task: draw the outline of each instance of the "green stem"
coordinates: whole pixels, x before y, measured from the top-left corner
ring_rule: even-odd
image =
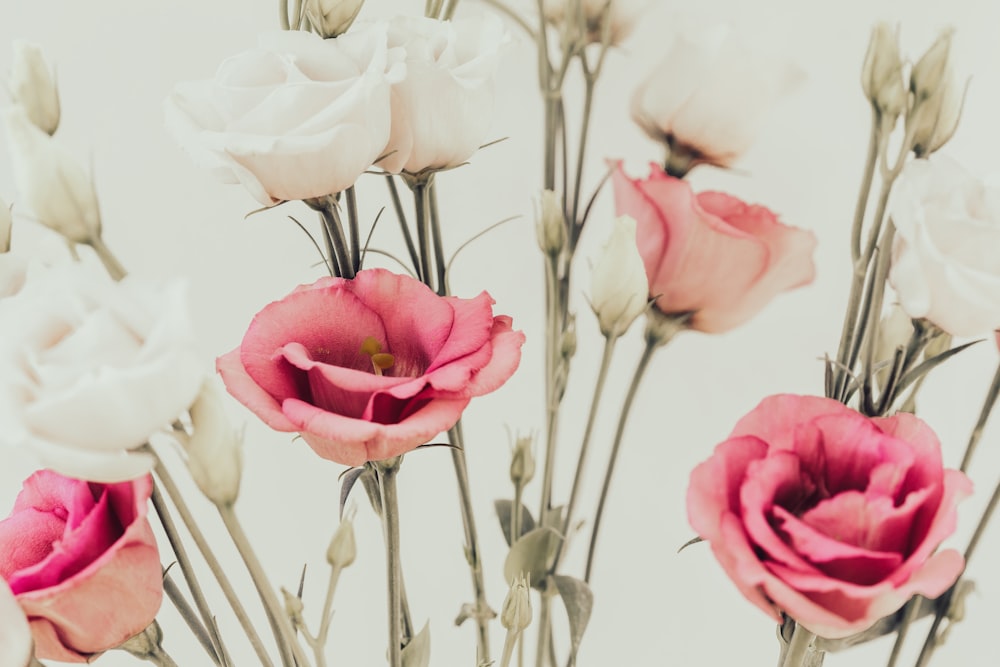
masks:
[[[500,667],[509,667],[512,658],[515,645],[518,643],[518,640],[521,635],[521,631],[508,630],[505,639],[500,663]]]
[[[348,222],[350,233],[350,240],[352,265],[352,269],[355,274],[360,270],[361,253],[358,208],[355,187],[351,186],[345,191],[345,195],[348,217]]]
[[[387,570],[388,624],[388,654],[390,667],[402,667],[401,623],[402,619],[401,608],[401,585],[400,534],[398,500],[396,484],[399,462],[398,458],[389,462],[384,462],[377,467],[379,475],[384,520]]]
[[[607,465],[601,492],[595,516],[589,545],[585,571],[584,581],[590,583],[597,541],[602,518],[627,422],[632,406],[643,376],[656,350],[665,342],[647,336],[646,344],[635,371],[624,401],[615,434],[611,452]]]
[[[342,568],[338,565],[331,566],[331,572],[323,608],[320,627],[318,632],[316,645],[314,647],[314,654],[316,662],[316,667],[326,667],[326,658],[324,650],[328,639],[332,618],[332,606],[336,588]]]
[[[252,579],[271,622],[275,637],[282,651],[283,661],[285,660],[287,651],[291,651],[293,659],[287,664],[291,667],[297,662],[299,667],[308,667],[309,661],[297,639],[289,619],[268,579],[266,574],[231,504],[221,504],[216,506],[224,524]]]
[[[562,326],[558,313],[558,280],[556,268],[556,258],[546,257],[547,330],[548,338],[546,348],[546,419],[547,427],[540,508],[538,517],[539,523],[544,521],[545,513],[551,506],[552,488],[554,471],[558,415],[557,380],[556,375],[560,361],[560,341]]]
[[[918,615],[920,610],[920,600],[919,596],[913,596],[904,607],[902,619],[896,632],[896,636],[888,662],[886,667],[895,667],[900,656],[909,628]]]
[[[223,568],[214,553],[166,466],[154,448],[150,447],[143,450],[153,455],[155,462],[155,473],[164,489],[173,502],[183,522],[214,577],[215,577],[226,599],[261,663],[265,667],[274,667],[258,633]],[[214,626],[208,625],[209,631]]]
[[[168,572],[165,571],[163,579],[164,592],[171,601],[184,622],[212,660],[215,665],[221,665],[220,660],[216,654],[212,639],[207,630],[198,617],[197,613],[191,606]]]
[[[153,663],[159,667],[178,667],[177,663],[170,656],[162,647],[154,647],[151,653],[147,656],[146,660]]]
[[[291,29],[288,12],[288,0],[279,0],[279,19],[282,29],[287,30]]]
[[[127,271],[104,242],[102,237],[98,234],[93,237],[88,243],[98,256],[111,278],[116,281],[119,281],[127,275]]]
[[[329,233],[329,238],[340,268],[341,276],[348,279],[353,279],[355,274],[354,267],[355,263],[348,249],[347,241],[336,201],[329,197],[326,205],[320,211],[324,221],[324,225]]]
[[[792,632],[792,636],[788,644],[779,661],[778,667],[805,667],[811,663],[807,662],[807,658],[810,652],[810,645],[817,636],[800,625],[796,624]]]
[[[548,651],[551,641],[551,597],[542,592],[538,623],[538,632],[535,661],[535,667],[543,667],[547,664],[549,651]]]
[[[860,259],[861,251],[861,241],[864,218],[870,196],[875,170],[877,164],[880,141],[880,115],[878,110],[873,104],[872,111],[872,118],[868,145],[862,179],[856,204],[854,218],[852,225],[851,245],[852,259],[855,263]]]
[[[432,235],[437,279],[437,293],[442,296],[449,294],[449,288],[446,281],[447,262],[444,254],[442,233],[438,214],[437,189],[435,183],[431,181],[428,187],[428,203],[429,221]]]
[[[511,510],[510,533],[510,541],[511,547],[519,538],[522,531],[521,527],[522,519],[521,505],[523,501],[523,494],[524,484],[517,481],[514,485],[514,496],[513,505]]]
[[[426,189],[427,185],[425,181],[417,181],[409,184],[414,198],[414,204],[416,216],[417,238],[420,260],[420,275],[424,283],[433,289],[432,280],[432,261],[430,231],[430,220]]]
[[[968,442],[960,467],[961,472],[966,472],[983,433],[986,424],[1000,393],[1000,366],[998,366],[991,385],[986,397],[976,424]]]
[[[575,176],[575,180],[573,184],[574,191],[572,205],[572,213],[569,220],[571,230],[576,230],[580,204],[584,165],[589,129],[596,77],[590,71],[585,54],[581,54],[580,60],[584,75],[585,91]]]
[[[869,312],[867,331],[861,331],[856,335],[867,339],[862,383],[865,388],[862,407],[868,416],[878,416],[871,414],[871,388],[874,370],[874,358],[875,350],[878,344],[878,334],[886,283],[890,265],[890,248],[894,237],[895,229],[891,221],[884,231],[879,244],[874,276],[874,290]]]
[[[419,280],[424,280],[421,270],[421,264],[419,256],[407,223],[407,221],[398,189],[392,174],[387,174],[386,177],[393,205],[409,255],[416,273]]]

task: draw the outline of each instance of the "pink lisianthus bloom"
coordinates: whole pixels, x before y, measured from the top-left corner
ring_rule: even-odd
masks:
[[[162,600],[162,570],[154,535],[146,516],[153,483],[149,476],[118,484],[101,484],[64,477],[50,470],[41,470],[27,479],[10,516],[0,523],[0,571],[28,618],[38,658],[80,663],[90,661],[99,653],[114,648],[146,628],[155,618]]]
[[[688,327],[713,334],[727,331],[749,320],[779,293],[812,282],[815,272],[812,255],[816,242],[813,233],[780,223],[774,213],[761,206],[749,205],[734,197],[720,192],[694,193],[687,182],[668,175],[656,165],[651,165],[651,173],[645,180],[628,177],[619,162],[612,174],[617,214],[630,216],[637,221],[636,240],[649,282],[650,295],[656,297],[656,307],[665,314],[692,313]]]
[[[782,611],[810,631],[827,638],[842,638],[863,630],[899,609],[913,594],[935,599],[947,590],[961,573],[965,563],[957,550],[934,551],[956,529],[956,503],[971,493],[971,481],[960,471],[943,469],[938,439],[926,424],[907,412],[884,418],[868,418],[832,399],[779,394],[768,398],[739,422],[728,439],[716,447],[713,456],[693,470],[686,500],[691,526],[708,542],[724,570],[747,598],[778,621]]]
[[[513,373],[519,363],[524,334],[512,330],[510,317],[493,315],[491,297],[485,292],[472,299],[439,296],[419,281],[379,269],[361,271],[353,281],[329,277],[299,288],[258,312],[239,347],[218,359],[217,367],[229,392],[275,430],[298,433],[321,457],[350,466],[390,458],[412,450],[455,424],[471,398],[497,390]]]

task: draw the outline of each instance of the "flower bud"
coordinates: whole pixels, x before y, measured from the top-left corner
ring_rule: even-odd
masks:
[[[882,319],[879,325],[877,343],[874,356],[876,361],[881,364],[887,362],[875,373],[880,385],[883,389],[887,383],[897,348],[901,346],[906,347],[914,331],[911,319],[899,305],[895,305]]]
[[[332,567],[345,568],[351,565],[356,557],[356,544],[353,523],[354,511],[352,507],[342,519],[332,538],[326,554],[327,560]]]
[[[628,216],[621,216],[616,220],[614,230],[592,272],[591,305],[599,321],[601,332],[607,337],[618,337],[626,331],[638,315],[647,308],[648,284],[643,263],[636,244],[636,221]]]
[[[949,29],[942,32],[934,43],[914,66],[910,78],[910,86],[914,96],[913,108],[907,119],[907,130],[913,137],[912,148],[917,157],[924,157],[939,149],[953,136],[960,118],[964,100],[964,93],[955,82],[951,64],[951,46],[953,31]]]
[[[557,256],[562,250],[566,242],[566,223],[559,194],[551,190],[543,190],[540,199],[540,212],[536,225],[537,238],[540,249],[548,256]]]
[[[57,129],[60,119],[60,105],[57,87],[39,46],[22,40],[16,40],[12,43],[13,60],[9,84],[10,92],[14,102],[23,108],[32,123],[47,134],[52,135]]]
[[[9,252],[11,243],[12,219],[9,207],[4,200],[0,197],[0,254]]]
[[[346,32],[354,21],[364,4],[364,0],[306,0],[305,13],[315,31],[324,38],[333,38]]]
[[[867,97],[880,112],[895,119],[907,108],[907,93],[903,78],[903,63],[900,53],[898,35],[886,22],[880,22],[873,29],[862,70],[862,87]]]
[[[213,380],[206,380],[190,411],[194,431],[185,446],[188,458],[187,463],[192,477],[204,495],[218,506],[232,505],[238,498],[242,466],[242,436],[234,430],[225,412],[221,395]]]
[[[911,89],[915,95],[918,103],[942,89],[951,78],[950,55],[953,29],[945,29],[937,39],[914,66],[910,76]]]
[[[503,603],[500,615],[501,625],[506,629],[513,632],[521,632],[530,625],[532,618],[532,611],[530,599],[530,588],[523,573],[515,578]]]
[[[563,359],[568,360],[572,358],[575,354],[577,347],[576,319],[574,314],[569,314],[563,334],[560,343],[560,354]]]
[[[516,486],[524,487],[533,479],[536,467],[535,459],[532,450],[532,446],[533,442],[531,436],[525,437],[518,437],[513,448],[510,469],[510,476],[512,483]]]
[[[96,195],[90,179],[83,168],[61,144],[33,124],[22,107],[14,106],[3,111],[9,143],[9,151],[15,182],[20,193],[21,200],[39,221],[71,241],[78,243],[87,243],[100,236],[100,217]]]

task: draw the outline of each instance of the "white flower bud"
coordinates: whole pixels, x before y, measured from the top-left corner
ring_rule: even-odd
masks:
[[[8,252],[11,244],[12,220],[10,210],[6,202],[0,197],[0,254]]]
[[[532,620],[532,611],[530,597],[530,588],[523,573],[515,578],[503,603],[500,615],[501,625],[506,629],[515,633],[520,632],[527,628]]]
[[[60,122],[60,105],[57,87],[39,46],[22,40],[16,40],[12,43],[13,59],[9,85],[11,95],[15,103],[22,107],[33,124],[49,135],[54,134]]]
[[[346,32],[354,21],[364,4],[364,0],[306,0],[305,13],[316,32],[324,38],[333,38]]]
[[[900,305],[895,305],[882,319],[879,325],[877,343],[874,356],[876,363],[890,362],[877,371],[876,375],[879,381],[880,386],[884,388],[888,379],[897,348],[901,346],[906,347],[914,331],[911,319]]]
[[[86,172],[65,147],[34,125],[22,107],[15,106],[4,110],[4,119],[9,140],[9,151],[15,181],[22,201],[38,221],[76,243],[88,243],[100,235],[100,219],[96,193]]]
[[[187,462],[192,477],[204,495],[217,505],[231,505],[236,501],[239,491],[242,467],[242,436],[234,429],[225,413],[222,397],[213,380],[205,381],[197,398],[190,409],[193,431],[185,446],[188,458]]]
[[[911,89],[915,95],[918,103],[942,89],[951,78],[950,55],[953,29],[945,29],[937,39],[914,66],[910,77]]]
[[[332,538],[326,554],[327,560],[332,566],[342,568],[349,567],[356,559],[356,544],[353,526],[354,512],[352,508],[342,519]]]
[[[512,483],[523,487],[533,479],[535,473],[536,467],[535,459],[532,450],[533,439],[529,436],[527,437],[518,437],[513,448],[510,469],[510,476]]]
[[[862,87],[867,97],[880,112],[895,119],[905,110],[907,103],[907,93],[903,78],[903,63],[900,53],[898,35],[886,22],[880,22],[873,29],[862,70]]]
[[[555,256],[561,252],[566,242],[566,225],[560,195],[552,190],[543,190],[540,199],[540,212],[536,224],[536,231],[539,247],[546,255]]]
[[[636,244],[636,221],[628,216],[621,216],[615,222],[614,230],[592,272],[591,295],[591,304],[599,321],[601,332],[607,337],[616,337],[622,335],[639,315],[647,308],[648,284],[643,263]]]

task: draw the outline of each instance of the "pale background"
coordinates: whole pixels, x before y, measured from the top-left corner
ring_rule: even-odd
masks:
[[[675,553],[693,535],[685,520],[684,498],[689,472],[760,398],[776,392],[821,393],[821,354],[835,350],[847,285],[847,235],[867,136],[868,108],[859,91],[858,72],[873,20],[901,22],[903,47],[915,59],[944,26],[954,26],[959,75],[973,77],[962,125],[947,151],[977,173],[994,169],[1000,118],[1000,2],[965,0],[803,2],[799,0],[703,0],[697,3],[658,2],[621,51],[611,56],[599,92],[588,182],[600,175],[602,157],[626,157],[637,164],[660,154],[627,119],[627,99],[638,79],[663,54],[665,35],[680,22],[730,21],[762,45],[793,57],[809,76],[802,88],[779,105],[754,149],[729,173],[700,168],[691,178],[697,189],[719,187],[777,210],[786,222],[814,230],[819,239],[815,285],[781,297],[752,322],[723,336],[683,335],[656,358],[631,423],[608,510],[593,583],[597,602],[579,665],[772,665],[778,651],[771,622],[736,593],[704,545]],[[164,131],[161,103],[175,81],[210,77],[222,58],[253,45],[256,33],[278,25],[272,0],[175,0],[171,2],[5,0],[0,11],[0,74],[9,70],[9,40],[22,37],[41,43],[57,67],[65,113],[58,137],[94,166],[108,242],[133,273],[153,278],[183,274],[189,281],[207,371],[213,358],[237,345],[252,315],[266,303],[321,275],[313,246],[286,218],[292,207],[243,219],[257,205],[240,187],[219,185],[194,166]],[[528,337],[520,372],[497,394],[477,400],[467,412],[468,451],[491,604],[498,609],[505,593],[501,572],[504,545],[492,515],[492,499],[507,496],[508,429],[525,432],[541,427],[541,265],[529,215],[541,171],[538,155],[541,122],[530,46],[518,39],[503,60],[494,135],[511,139],[478,154],[470,165],[440,179],[447,246],[452,250],[476,231],[511,214],[527,214],[468,249],[456,263],[452,285],[465,296],[486,288]],[[317,459],[304,444],[268,430],[234,402],[232,416],[247,425],[246,470],[238,509],[275,582],[291,588],[308,561],[307,616],[314,623],[327,577],[323,554],[335,522],[340,466]],[[451,464],[445,449],[408,455],[401,477],[404,568],[416,625],[431,619],[434,667],[474,666],[474,629],[451,625],[461,603],[471,599]],[[357,525],[359,560],[340,580],[330,650],[331,664],[364,667],[384,664],[385,626],[382,544],[376,520],[359,492]],[[987,342],[936,372],[924,391],[920,412],[939,433],[949,465],[956,465],[997,362],[996,349]],[[995,665],[996,620],[1000,615],[1000,528],[993,527],[971,567],[978,585],[964,622],[937,656],[935,665]],[[600,350],[591,315],[577,292],[581,340],[569,391],[556,498],[568,495],[571,465]],[[989,428],[972,472],[978,494],[963,505],[960,531],[949,543],[961,549],[1000,472],[1000,429]],[[183,667],[209,663],[185,635],[169,602],[164,604],[165,644]],[[0,460],[0,506],[8,508],[34,463],[23,453],[6,451]],[[254,611],[254,596],[208,505],[195,498],[195,507]],[[595,457],[581,512],[591,513],[613,420],[611,410],[598,420]],[[256,662],[211,584],[213,606],[240,667]],[[621,344],[609,396],[621,395],[639,350],[637,331]],[[828,660],[829,665],[884,664],[891,643],[886,641]],[[601,198],[581,259],[592,257],[610,222],[610,197]],[[15,230],[14,245],[60,254],[54,238],[25,224]],[[365,16],[422,10],[423,2],[370,0]],[[369,215],[386,201],[382,184],[362,181],[359,194]],[[395,224],[389,217],[375,233],[376,246],[399,247]],[[0,197],[15,198],[8,160],[0,158]],[[584,545],[579,539],[567,557],[567,573],[582,570]],[[126,656],[108,655],[102,665],[133,664]],[[911,639],[915,650],[925,631],[921,624]],[[464,12],[480,11],[474,0],[463,0]],[[495,624],[494,652],[502,645],[501,629]],[[537,482],[527,504],[537,506]]]

